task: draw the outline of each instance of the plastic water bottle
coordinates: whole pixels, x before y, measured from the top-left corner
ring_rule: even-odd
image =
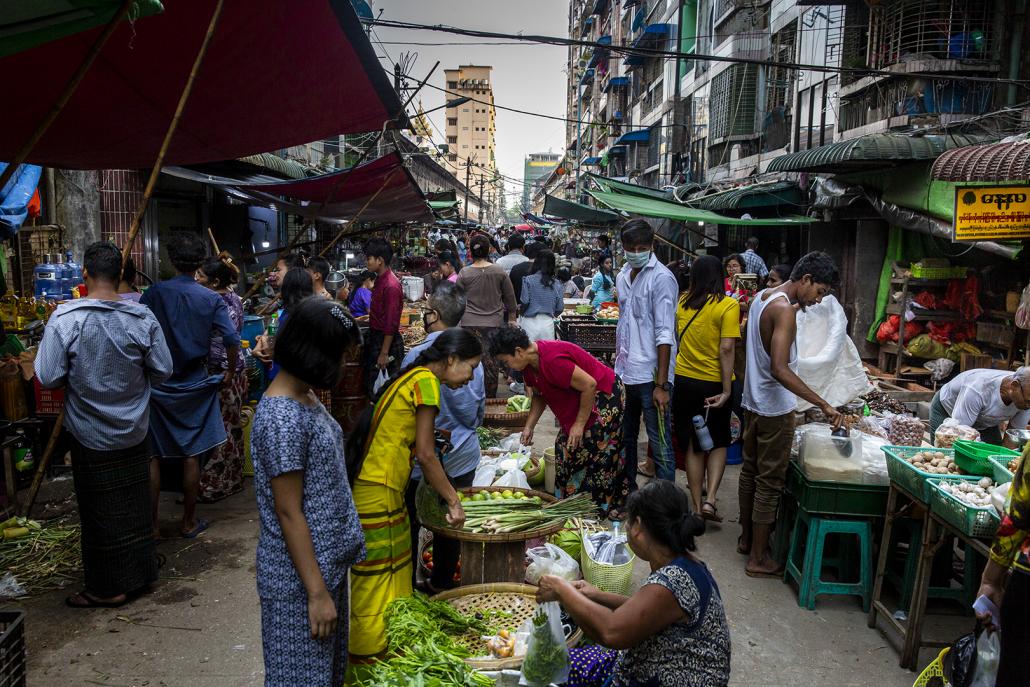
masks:
[[[70,300],[72,287],[72,275],[70,267],[64,261],[64,256],[58,252],[55,262],[58,268],[58,277],[60,281],[60,287],[61,293],[60,298],[63,300]]]
[[[62,286],[60,267],[52,262],[52,256],[48,254],[44,256],[44,262],[35,266],[33,271],[34,289],[34,294],[37,298],[52,299],[56,300],[61,298]]]
[[[73,288],[77,287],[83,283],[82,267],[73,260],[72,252],[67,250],[65,263],[71,275],[71,287]]]
[[[254,356],[248,339],[241,342],[241,353],[244,363],[244,371],[248,380],[249,390],[249,395],[257,392],[258,396],[263,391],[264,381],[263,367]]]
[[[712,450],[714,443],[711,437],[704,418],[700,415],[695,415],[692,420],[700,447],[702,451],[707,452]]]
[[[267,329],[267,334],[273,344],[278,331],[279,325],[279,318],[278,313],[273,314]]]

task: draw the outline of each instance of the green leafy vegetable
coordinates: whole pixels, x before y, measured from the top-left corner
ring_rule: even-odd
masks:
[[[508,430],[497,428],[479,427],[476,431],[479,438],[481,450],[485,450],[493,448],[499,445],[502,440],[509,434]]]

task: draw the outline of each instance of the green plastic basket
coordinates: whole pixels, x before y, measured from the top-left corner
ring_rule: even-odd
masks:
[[[992,477],[996,483],[1002,484],[1013,480],[1014,474],[1007,468],[1010,457],[998,456],[991,456],[988,460],[992,468]]]
[[[964,267],[927,267],[923,266],[918,263],[914,263],[909,267],[912,277],[919,279],[939,280],[961,278],[965,278],[968,270]]]
[[[868,485],[809,480],[795,460],[790,462],[785,489],[794,497],[800,507],[809,513],[858,517],[885,517],[888,494],[888,487],[880,485]]]
[[[993,476],[993,469],[989,461],[990,456],[1004,456],[1017,457],[1018,453],[1004,447],[986,443],[963,440],[956,440],[953,445],[955,452],[955,462],[962,471],[970,475]]]
[[[943,490],[937,485],[941,480],[930,480],[932,487],[930,502],[931,511],[960,532],[968,536],[985,539],[993,538],[1000,522],[997,512],[993,506],[983,507],[975,507],[967,504]]]
[[[917,453],[925,451],[938,452],[954,457],[954,450],[903,446],[882,446],[887,458],[888,474],[891,481],[900,487],[911,496],[925,503],[929,502],[931,487],[928,480],[938,479],[977,481],[978,477],[962,475],[943,475],[926,472],[918,469],[907,460]]]
[[[630,595],[633,581],[633,569],[636,558],[634,554],[627,563],[619,565],[613,565],[597,562],[590,558],[587,552],[588,546],[584,542],[580,556],[580,561],[584,580],[601,591],[628,596]],[[589,534],[584,531],[583,536]]]

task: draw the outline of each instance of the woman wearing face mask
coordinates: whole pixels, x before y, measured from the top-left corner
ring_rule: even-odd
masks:
[[[499,330],[491,341],[491,351],[501,363],[524,374],[526,386],[534,389],[530,413],[522,433],[522,445],[532,445],[535,427],[548,406],[557,418],[561,428],[555,441],[556,478],[555,495],[563,498],[579,492],[588,492],[601,511],[606,514],[613,508],[620,508],[629,492],[629,479],[624,470],[624,455],[622,447],[622,418],[625,405],[624,387],[612,370],[578,346],[564,341],[540,341],[533,343],[521,328]]]
[[[457,390],[470,382],[483,356],[478,337],[464,329],[448,329],[440,334],[431,345],[420,353],[413,363],[383,385],[373,407],[367,411],[347,440],[348,474],[353,484],[354,499],[365,535],[367,559],[355,566],[351,579],[350,659],[352,664],[368,663],[382,657],[386,644],[383,614],[391,600],[412,594],[412,565],[410,528],[405,502],[405,492],[411,476],[413,460],[417,461],[427,482],[447,504],[447,520],[453,527],[460,527],[465,521],[464,511],[437,454],[434,425],[441,403],[441,384]]]
[[[651,574],[634,595],[629,597],[600,591],[584,581],[571,582],[556,576],[543,576],[539,582],[538,601],[559,601],[581,629],[600,646],[572,650],[568,687],[639,687],[724,687],[730,680],[730,634],[719,589],[707,566],[691,553],[694,538],[704,533],[705,522],[691,512],[687,496],[672,481],[660,480],[649,483],[632,494],[627,501],[626,531],[632,552],[650,564]]]

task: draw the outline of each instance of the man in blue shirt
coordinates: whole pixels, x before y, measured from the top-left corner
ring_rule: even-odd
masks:
[[[194,516],[201,468],[209,452],[227,441],[219,401],[219,385],[232,383],[240,347],[240,338],[221,296],[196,282],[194,275],[206,256],[206,247],[198,234],[181,232],[171,237],[167,250],[170,260],[179,273],[176,277],[150,287],[139,301],[151,309],[160,324],[172,355],[174,370],[167,382],[153,389],[150,404],[150,437],[156,458],[151,462],[151,484],[154,533],[158,536],[158,508],[161,486],[161,460],[182,469],[183,516],[181,532],[184,537],[193,538],[207,527],[207,522]],[[226,349],[228,369],[223,375],[209,375],[206,364],[213,332],[220,336]]]
[[[481,363],[474,369],[472,382],[460,388],[454,389],[441,385],[441,405],[436,420],[437,429],[449,431],[452,449],[443,459],[443,466],[452,483],[457,487],[471,487],[480,458],[480,444],[476,429],[483,422],[486,396],[483,367]],[[402,369],[406,369],[415,364],[420,353],[431,345],[444,330],[458,326],[465,312],[467,301],[464,289],[450,282],[443,282],[437,286],[428,302],[429,310],[422,315],[428,335],[424,342],[412,348],[403,360]],[[431,579],[424,584],[423,591],[430,594],[455,587],[453,580],[460,551],[459,541],[435,535],[433,547],[433,567]],[[415,494],[422,477],[420,468],[416,464],[406,494],[406,502],[411,523],[412,551],[416,558],[413,573],[418,567],[418,522],[415,504]]]

